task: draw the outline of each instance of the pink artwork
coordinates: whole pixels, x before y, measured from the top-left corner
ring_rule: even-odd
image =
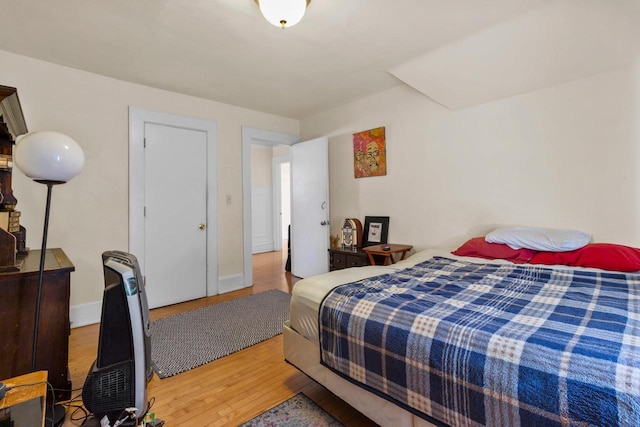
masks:
[[[384,126],[373,129],[353,134],[354,154],[354,173],[356,178],[386,175],[386,153],[385,130]]]

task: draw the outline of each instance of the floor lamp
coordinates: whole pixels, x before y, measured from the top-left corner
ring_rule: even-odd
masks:
[[[84,153],[76,141],[64,134],[52,131],[35,131],[17,137],[13,156],[16,166],[28,177],[39,183],[47,185],[47,195],[39,270],[39,274],[36,303],[31,370],[36,371],[37,344],[44,271],[52,189],[54,185],[64,184],[81,172],[84,164]],[[62,419],[64,419],[64,407],[59,408],[51,417],[58,418],[54,414],[62,412]],[[54,420],[54,425],[58,425],[58,420]]]

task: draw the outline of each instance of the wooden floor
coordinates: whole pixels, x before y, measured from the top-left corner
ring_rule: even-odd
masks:
[[[236,426],[277,405],[300,392],[304,393],[345,425],[369,427],[376,425],[325,389],[284,361],[282,334],[273,338],[208,364],[162,380],[155,374],[148,387],[148,397],[155,401],[150,411],[166,422],[165,426],[187,426],[191,427],[218,426]],[[295,280],[284,268],[286,251],[253,255],[254,286],[239,291],[151,310],[152,320],[247,295],[271,289],[278,289],[289,292]],[[70,339],[70,354],[69,367],[73,386],[77,389],[73,395],[80,395],[86,374],[97,354],[98,324],[72,329]],[[84,420],[83,412],[73,410],[80,401],[71,401],[64,426],[80,426]]]

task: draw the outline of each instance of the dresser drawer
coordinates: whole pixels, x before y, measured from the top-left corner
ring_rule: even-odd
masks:
[[[369,265],[368,255],[361,250],[354,251],[349,249],[333,248],[329,249],[330,259],[330,271],[353,267],[357,267]]]
[[[368,259],[364,257],[355,255],[346,255],[346,266],[349,267],[360,267],[369,264]]]
[[[343,269],[347,267],[347,257],[345,254],[339,253],[332,253],[330,257],[330,269],[332,270],[336,270]]]

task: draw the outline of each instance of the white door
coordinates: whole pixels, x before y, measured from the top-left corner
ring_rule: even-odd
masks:
[[[303,278],[327,272],[329,267],[328,254],[330,228],[329,223],[329,198],[328,137],[324,137],[291,145],[291,253],[292,275]]]
[[[145,272],[149,305],[157,307],[207,296],[207,277],[206,273],[207,255],[207,135],[202,131],[146,122],[145,127],[144,171],[145,193],[144,236]]]
[[[205,296],[219,294],[218,275],[217,198],[217,123],[208,120],[130,107],[129,112],[129,251],[137,257],[146,280],[150,306],[155,307],[193,298],[194,292],[185,292],[183,288],[190,286],[197,288],[199,296],[203,296],[202,287],[206,289]],[[181,197],[198,193],[197,207],[206,202],[206,218],[201,219],[201,207],[193,208],[190,201],[182,201]],[[184,267],[184,253],[197,254],[191,260],[197,260],[198,265],[193,264],[191,269]],[[175,267],[172,280],[165,278],[160,270],[169,266]],[[149,214],[155,215],[148,222],[145,216],[148,201]],[[197,211],[197,222],[187,216]],[[202,139],[204,133],[206,156],[202,151]],[[194,242],[189,242],[185,237],[195,234]],[[202,248],[202,234],[205,234],[206,248]],[[202,222],[206,225],[205,230],[197,228]],[[185,238],[177,238],[175,233],[182,233]],[[154,137],[154,132],[162,135],[159,140]],[[182,146],[192,140],[199,142]],[[206,195],[202,195],[202,185],[206,190]],[[202,271],[206,272],[206,278],[202,280]],[[147,136],[151,140],[146,144]],[[158,212],[158,203],[162,209]]]

